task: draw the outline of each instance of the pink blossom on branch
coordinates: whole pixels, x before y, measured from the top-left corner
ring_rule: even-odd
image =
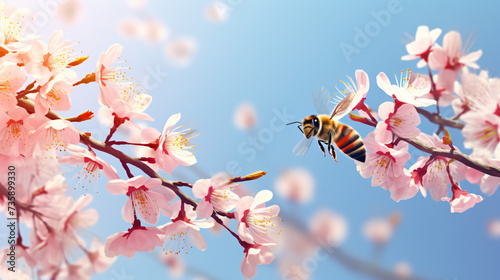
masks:
[[[40,126],[40,127],[33,132],[32,137],[34,143],[31,148],[31,152],[35,153],[39,153],[46,158],[50,158],[54,159],[59,157],[60,152],[65,150],[68,144],[73,144],[75,145],[79,143],[80,137],[78,130],[74,127],[72,123],[66,120],[59,119],[55,120],[46,120]]]
[[[172,222],[166,224],[160,227],[160,228],[169,238],[166,245],[167,246],[166,253],[173,253],[177,254],[181,251],[186,251],[190,249],[192,243],[203,252],[207,247],[206,242],[200,232],[200,228],[210,228],[214,226],[214,222],[213,219],[209,219],[197,220],[196,212],[193,210],[193,206],[184,203],[179,200],[173,203],[173,210],[170,216],[172,218]]]
[[[404,56],[400,59],[405,60],[411,60],[421,58],[417,65],[417,67],[421,68],[427,64],[429,54],[432,52],[432,47],[434,43],[441,34],[441,29],[437,28],[430,31],[427,26],[418,26],[416,33],[415,40],[407,44],[406,49],[409,54]]]
[[[238,236],[244,241],[250,244],[275,244],[275,236],[281,232],[279,226],[281,222],[281,218],[279,216],[280,207],[277,205],[266,207],[265,203],[271,200],[273,196],[272,192],[268,190],[261,190],[254,198],[250,196],[246,196],[240,199],[236,207],[235,213],[235,217],[238,222]]]
[[[135,220],[133,226],[126,232],[119,232],[107,238],[104,250],[106,256],[111,258],[117,256],[122,255],[129,258],[132,258],[136,252],[151,252],[156,248],[154,247],[162,246],[166,237],[164,232],[156,227],[147,227],[141,226],[140,220]]]
[[[157,178],[147,178],[141,175],[128,179],[130,180],[117,179],[109,181],[106,186],[107,190],[111,193],[117,195],[126,194],[129,198],[122,209],[122,216],[125,221],[132,223],[135,219],[135,214],[138,213],[144,221],[154,226],[158,221],[161,210],[168,212],[173,211],[169,201],[173,200],[176,196],[174,192],[168,188],[162,185],[162,181]]]
[[[447,197],[442,198],[441,200],[450,202],[451,209],[451,213],[462,213],[467,210],[473,207],[484,199],[479,195],[473,194],[461,189],[455,182],[452,186],[453,195],[451,199]]]
[[[470,112],[462,117],[462,120],[466,123],[462,130],[462,134],[465,138],[464,143],[465,148],[473,149],[474,154],[489,157],[493,156],[496,158],[500,158],[500,150],[499,146],[500,140],[500,116],[492,112]]]
[[[16,97],[17,92],[23,85],[26,82],[27,78],[25,71],[20,67],[17,66],[17,65],[4,62],[0,69],[0,110],[8,111],[16,107],[17,102]]]
[[[76,81],[77,77],[76,72],[69,68],[67,66],[77,58],[73,56],[73,44],[71,40],[63,41],[63,32],[59,30],[53,33],[49,40],[48,44],[41,41],[37,41],[33,42],[31,52],[32,60],[25,65],[26,71],[35,78],[38,84],[43,85],[53,76],[60,74],[64,75],[65,79],[72,82]]]
[[[211,216],[214,211],[225,212],[231,211],[236,205],[239,199],[238,195],[234,193],[231,189],[237,187],[238,185],[229,181],[230,177],[226,174],[217,174],[210,179],[201,179],[195,182],[193,186],[193,195],[197,198],[201,199],[196,209],[196,213],[199,218],[207,218]]]
[[[409,169],[412,174],[412,179],[417,186],[422,186],[421,190],[423,195],[426,196],[426,191],[429,190],[433,199],[439,201],[448,194],[450,182],[449,175],[447,171],[447,164],[449,164],[450,174],[455,181],[461,181],[465,179],[466,169],[464,165],[457,161],[449,163],[450,159],[440,156],[426,156],[424,157],[420,157],[414,165]],[[426,143],[439,148],[450,149],[449,145],[445,145],[437,135],[432,136],[422,133],[416,138]],[[455,146],[454,149],[459,150]]]
[[[402,102],[418,107],[426,107],[430,105],[436,104],[436,100],[429,98],[428,95],[431,89],[431,85],[429,81],[422,77],[418,77],[412,81],[411,78],[411,72],[412,71],[408,70],[403,78],[403,70],[399,81],[396,79],[396,84],[392,84],[386,74],[382,72],[379,73],[377,77],[377,85],[385,92],[390,96]]]
[[[389,144],[393,142],[393,134],[405,138],[412,138],[416,137],[420,134],[420,130],[416,127],[420,124],[420,117],[414,106],[407,104],[394,103],[390,102],[386,102],[380,105],[378,114],[383,121],[378,122],[375,132],[375,140],[384,144]]]
[[[357,164],[357,168],[363,178],[368,178],[373,176],[371,186],[379,186],[385,189],[390,189],[393,185],[395,179],[403,175],[405,163],[410,159],[410,155],[408,152],[408,144],[402,141],[394,147],[390,148],[385,145],[380,143],[375,140],[375,133],[371,132],[364,140],[364,143],[367,150],[366,160],[364,163],[358,162]]]
[[[58,111],[68,111],[71,107],[71,102],[69,96],[73,92],[73,87],[72,83],[68,82],[62,73],[58,75],[51,77],[48,82],[41,87],[39,92],[36,96],[35,101],[35,112],[40,115],[46,115],[49,110]]]
[[[28,112],[24,108],[16,107],[6,112],[0,109],[0,154],[11,156],[18,156],[21,154],[26,156],[30,155],[27,150],[30,146],[30,139],[29,132],[33,127],[30,121]]]
[[[76,145],[69,144],[66,148],[67,153],[68,151],[72,155],[66,155],[60,158],[58,162],[64,164],[79,165],[83,165],[83,167],[79,173],[78,172],[80,180],[87,180],[90,182],[95,181],[95,189],[97,193],[97,180],[100,176],[101,170],[107,178],[109,180],[120,179],[116,172],[115,168],[101,158],[97,157],[95,153],[84,148],[80,147]]]
[[[266,247],[270,244],[263,244],[261,245],[257,244],[252,245],[248,245],[244,250],[245,256],[242,262],[241,267],[241,271],[243,276],[247,279],[253,278],[257,273],[257,265],[266,265],[271,263],[274,259],[274,255],[268,247]]]
[[[184,138],[185,134],[184,131],[175,131],[180,127],[173,128],[180,119],[181,115],[180,113],[171,116],[167,121],[161,134],[155,128],[147,128],[142,131],[142,135],[143,143],[147,144],[151,144],[152,148],[155,149],[155,159],[160,168],[167,172],[170,176],[171,171],[175,169],[180,164],[186,166],[194,165],[197,162],[194,154],[186,150],[194,148],[193,146],[187,146],[189,138]]]

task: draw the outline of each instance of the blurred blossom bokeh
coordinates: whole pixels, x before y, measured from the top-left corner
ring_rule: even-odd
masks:
[[[413,41],[418,26],[423,25],[448,31],[455,30],[473,42],[472,50],[482,49],[483,55],[477,63],[493,77],[500,77],[499,28],[494,23],[500,10],[500,3],[477,4],[455,1],[291,1],[205,0],[201,1],[93,0],[10,0],[7,5],[32,10],[33,23],[28,29],[48,40],[55,30],[63,29],[65,38],[72,39],[79,54],[89,55],[89,59],[80,66],[79,73],[93,73],[100,55],[117,42],[124,47],[119,59],[124,66],[124,76],[153,98],[147,112],[155,121],[140,121],[139,127],[147,125],[161,132],[169,116],[181,112],[183,129],[192,128],[189,143],[196,157],[197,165],[180,167],[165,178],[193,183],[222,172],[235,177],[263,169],[267,174],[258,180],[243,183],[233,191],[241,197],[255,195],[265,188],[275,193],[268,205],[279,204],[282,228],[277,246],[272,249],[276,257],[271,265],[259,265],[256,279],[413,279],[500,279],[500,195],[483,195],[485,200],[462,214],[450,214],[450,204],[423,197],[420,192],[412,199],[395,202],[388,191],[371,185],[371,180],[360,177],[353,160],[337,150],[337,161],[320,151],[315,141],[305,156],[295,157],[291,150],[305,136],[296,126],[286,124],[317,113],[310,94],[314,90],[325,86],[331,92],[358,69],[366,71],[372,84],[365,103],[373,109],[376,119],[379,105],[393,99],[377,87],[378,72],[398,73],[410,67],[414,73],[428,74],[426,68],[417,68],[417,61],[402,61],[401,57],[407,54],[406,44]],[[201,231],[208,245],[205,251],[190,249],[189,254],[165,255],[161,250],[137,253],[133,258],[119,257],[107,271],[94,275],[92,279],[243,279],[240,268],[244,253],[238,243],[220,224],[210,230]],[[99,179],[97,193],[91,188],[70,188],[72,197],[90,193],[94,196],[91,206],[99,211],[99,221],[87,232],[103,241],[108,237],[131,226],[120,218],[126,198],[106,193],[106,179]],[[71,94],[73,106],[64,116],[74,116],[89,109],[99,115],[98,91],[94,85],[83,85]],[[111,119],[101,123],[96,118],[78,127],[102,142],[108,134]],[[127,125],[116,132],[131,142],[140,141],[140,128]],[[371,128],[345,117],[340,121],[353,127],[364,139]],[[464,147],[461,131],[450,129],[453,144],[468,155],[473,151]],[[134,147],[124,151],[138,157],[152,156],[151,150]],[[438,127],[422,118],[421,130],[431,135]],[[407,169],[424,153],[413,148]],[[465,181],[459,186],[480,193],[479,186]],[[127,176],[117,160],[111,162],[123,179]],[[454,113],[450,105],[440,113],[445,117],[453,117]],[[232,228],[237,227],[237,221],[223,217],[224,224]],[[400,278],[383,278],[388,274]],[[77,173],[70,169],[67,176]]]

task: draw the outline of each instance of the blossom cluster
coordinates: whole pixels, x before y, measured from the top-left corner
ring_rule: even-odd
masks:
[[[244,277],[251,278],[257,274],[257,265],[270,264],[275,257],[268,247],[276,245],[276,237],[280,232],[279,205],[265,206],[273,197],[272,191],[262,190],[254,196],[238,196],[241,182],[257,179],[266,173],[261,171],[242,177],[218,174],[209,179],[202,179],[193,184],[169,181],[156,172],[164,172],[169,175],[180,166],[190,166],[197,163],[189,131],[178,125],[182,114],[173,114],[166,122],[161,133],[152,127],[145,127],[136,121],[154,121],[145,111],[152,102],[152,96],[144,92],[126,73],[128,68],[121,58],[123,47],[117,43],[111,46],[96,59],[95,71],[79,78],[75,68],[87,60],[89,56],[78,56],[73,42],[65,38],[62,31],[55,31],[46,42],[41,36],[25,34],[25,10],[6,8],[0,16],[0,154],[1,169],[6,170],[10,166],[16,169],[16,195],[17,221],[25,224],[30,232],[18,231],[15,247],[18,261],[23,262],[22,273],[50,279],[89,279],[92,274],[105,271],[119,255],[132,258],[136,252],[150,252],[159,246],[167,255],[190,251],[193,245],[203,251],[208,247],[200,230],[223,225],[242,247],[244,254],[241,270]],[[109,236],[103,244],[96,238],[89,247],[83,232],[97,223],[99,213],[94,209],[86,209],[94,197],[87,193],[75,200],[69,190],[92,185],[98,194],[98,180],[103,173],[107,180],[106,189],[110,194],[128,197],[121,211],[123,220],[131,224],[130,228]],[[77,116],[63,117],[71,109],[81,110],[70,101],[80,84],[95,83],[96,99],[100,105],[99,120],[110,125],[109,132],[104,142],[93,139],[91,134],[77,129],[75,124],[93,119],[93,112],[86,111]],[[8,216],[9,195],[7,172],[3,172],[0,179],[0,204]],[[122,145],[129,145],[140,148],[135,159],[116,148]],[[119,159],[128,178],[122,178],[117,170],[108,162],[108,158]],[[128,141],[114,140],[117,131],[134,131]],[[11,276],[4,261],[0,273],[1,278],[9,280]],[[234,232],[221,219],[238,221]],[[134,175],[128,165],[137,166],[145,175]],[[193,198],[181,191],[180,186],[192,190]],[[65,175],[76,170],[76,175],[66,183]],[[65,173],[60,173],[63,165],[76,167]]]
[[[428,66],[428,75],[415,73],[409,70],[396,74],[394,84],[383,71],[376,76],[377,86],[394,100],[380,104],[377,115],[363,103],[364,99],[354,108],[359,110],[361,116],[351,115],[351,119],[376,128],[363,139],[367,150],[366,161],[357,163],[358,170],[363,178],[372,178],[371,185],[380,187],[391,192],[391,198],[397,201],[413,198],[419,191],[425,197],[429,191],[435,201],[449,201],[452,212],[463,212],[484,199],[480,196],[461,189],[459,182],[467,179],[470,183],[479,184],[482,192],[489,195],[493,194],[500,183],[498,175],[484,173],[470,160],[478,160],[498,170],[500,166],[498,162],[500,137],[499,131],[500,109],[499,101],[500,93],[500,79],[488,77],[487,71],[483,70],[477,75],[468,68],[478,69],[476,62],[482,55],[482,50],[467,53],[471,46],[462,47],[461,35],[455,31],[451,31],[444,35],[442,46],[436,43],[442,31],[438,28],[431,30],[426,26],[420,26],[417,30],[415,40],[406,45],[408,54],[402,57],[403,60],[419,59],[418,67]],[[450,134],[444,126],[462,128],[462,133],[465,138],[464,147],[473,150],[468,161],[461,160],[468,155],[462,154],[458,147],[454,146]],[[420,113],[441,126],[436,134],[425,134],[418,127],[421,122]],[[430,155],[417,158],[415,163],[408,168],[411,157],[409,150],[410,145]],[[439,109],[451,105],[456,115],[451,119],[446,119],[441,116]],[[433,113],[422,108],[436,106],[437,112]],[[452,194],[451,198],[447,197],[450,190]],[[443,137],[437,136],[442,131]],[[460,153],[460,157],[453,156]]]

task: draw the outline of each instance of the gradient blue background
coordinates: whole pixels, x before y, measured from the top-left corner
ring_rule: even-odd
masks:
[[[149,1],[145,11],[137,12],[130,9],[121,1],[84,1],[86,17],[76,25],[68,26],[49,16],[48,24],[38,30],[47,39],[54,30],[63,29],[66,37],[80,42],[75,48],[91,56],[78,70],[80,76],[93,71],[99,54],[115,42],[124,45],[123,57],[132,68],[128,74],[140,83],[150,69],[158,68],[170,75],[148,92],[154,100],[147,112],[156,120],[151,125],[161,130],[169,115],[182,112],[182,123],[204,134],[193,141],[200,146],[194,151],[198,160],[197,169],[181,167],[169,178],[193,181],[201,178],[197,170],[210,174],[225,170],[232,159],[240,164],[240,176],[256,170],[267,170],[267,176],[247,185],[254,193],[262,189],[273,189],[273,183],[282,169],[288,167],[304,167],[309,169],[317,181],[314,202],[293,210],[305,222],[318,209],[327,207],[343,215],[349,222],[349,236],[341,248],[354,255],[364,259],[372,258],[373,246],[362,234],[363,223],[376,216],[386,216],[395,211],[402,213],[403,221],[385,250],[380,264],[390,270],[397,261],[407,261],[415,273],[435,279],[500,279],[500,240],[491,239],[486,231],[486,224],[492,218],[500,218],[499,195],[485,197],[485,201],[463,214],[451,214],[448,203],[425,199],[419,194],[409,201],[393,202],[388,191],[370,187],[370,181],[359,176],[353,162],[343,155],[339,155],[340,165],[323,156],[315,145],[305,157],[294,157],[290,151],[302,136],[294,126],[273,134],[272,141],[249,162],[248,155],[238,151],[238,146],[263,129],[269,127],[275,110],[287,110],[297,120],[315,112],[309,95],[313,89],[324,86],[332,90],[337,78],[345,79],[345,74],[353,76],[356,69],[363,69],[369,74],[371,85],[366,102],[374,108],[390,98],[376,86],[375,76],[381,71],[393,73],[409,67],[416,71],[416,61],[404,62],[399,58],[406,53],[405,46],[420,24],[442,29],[443,35],[450,30],[458,30],[465,41],[469,35],[475,42],[471,50],[482,49],[484,54],[477,63],[492,76],[499,76],[498,23],[499,5],[490,1],[477,4],[454,1],[399,1],[402,12],[391,15],[391,19],[359,54],[353,54],[349,63],[339,49],[342,42],[353,44],[356,27],[363,28],[374,19],[371,13],[386,9],[389,1],[240,1],[221,1],[232,6],[228,20],[221,24],[209,23],[203,14],[209,1]],[[146,15],[160,18],[170,30],[170,38],[189,34],[197,39],[199,48],[190,67],[180,69],[164,60],[163,44],[152,44],[118,35],[116,24],[127,17],[142,17]],[[208,273],[216,279],[241,279],[242,247],[226,232],[216,235],[206,231],[204,235],[209,246],[204,253],[193,249],[184,259],[190,265]],[[111,195],[105,191],[105,179],[99,182],[100,191],[91,205],[100,211],[99,223],[89,231],[103,238],[129,227],[121,218],[120,210],[126,198]],[[135,279],[161,279],[167,276],[167,270],[151,254],[139,253],[132,260],[122,257],[107,271],[94,277],[98,279],[116,279],[123,272]],[[258,111],[259,123],[254,132],[244,133],[234,127],[232,118],[235,107],[244,101],[252,102]],[[97,85],[78,86],[72,96],[73,110],[63,115],[70,116],[88,109],[97,111]],[[334,261],[328,260],[319,263],[313,279],[371,279],[346,269]],[[280,276],[274,266],[259,266],[256,279],[275,279]],[[103,138],[107,129],[94,120],[79,127]],[[11,5],[42,11],[45,1],[9,1]],[[364,138],[370,129],[344,118],[346,123],[354,126]],[[276,196],[273,201],[290,212],[292,205]],[[432,133],[437,128],[424,122],[421,131]],[[479,194],[479,187],[464,183],[463,188]],[[412,150],[411,166],[422,153]],[[463,139],[458,131],[452,131],[456,143]],[[452,109],[445,108],[444,116],[452,116]],[[117,162],[111,161],[125,178]]]

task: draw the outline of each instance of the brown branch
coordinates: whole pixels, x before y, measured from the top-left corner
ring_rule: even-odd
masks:
[[[460,162],[468,166],[491,176],[500,177],[500,168],[492,165],[487,164],[479,160],[473,158],[456,150],[451,150],[439,148],[432,146],[421,141],[415,138],[402,138],[400,139],[410,144],[420,150],[428,153],[435,156],[441,156],[455,159]]]
[[[423,109],[416,107],[418,113],[424,116],[430,121],[433,123],[454,128],[461,129],[464,127],[464,123],[451,119],[444,118],[439,115],[435,113],[432,113]]]
[[[130,164],[138,168],[151,178],[158,178],[162,180],[162,185],[170,189],[180,198],[182,202],[189,204],[196,208],[198,204],[197,201],[190,197],[179,189],[178,185],[187,186],[190,184],[170,181],[164,178],[142,161],[138,159],[133,158],[126,154],[104,143],[90,137],[83,132],[79,131],[80,137],[80,142],[94,149],[111,155],[120,160],[123,164],[125,163]],[[21,99],[18,102],[18,106],[25,108],[30,113],[34,113],[34,104],[27,100]],[[230,213],[213,212],[212,217],[215,221],[224,226],[223,221],[217,216],[233,217]],[[64,119],[56,113],[50,110],[46,117],[53,120],[60,119]],[[241,245],[241,239],[237,238]],[[233,232],[229,232],[233,235]]]

